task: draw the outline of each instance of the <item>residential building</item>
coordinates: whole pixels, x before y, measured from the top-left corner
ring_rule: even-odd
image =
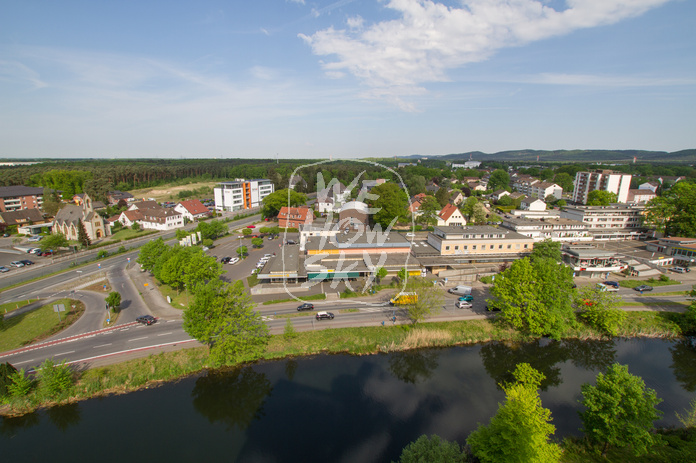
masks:
[[[628,203],[644,204],[658,196],[655,192],[650,189],[630,189],[628,197]]]
[[[43,203],[43,188],[29,187],[20,185],[18,186],[10,186],[0,187],[0,212],[6,212],[27,209],[40,209]]]
[[[342,206],[339,212],[339,217],[338,228],[343,229],[350,227],[357,229],[363,229],[368,224],[369,216],[369,210],[368,205],[363,202],[357,201],[350,201]]]
[[[210,215],[210,211],[207,207],[203,205],[201,201],[196,199],[197,200],[187,200],[179,202],[174,208],[174,210],[182,214],[183,218],[192,221],[208,217]]]
[[[214,190],[215,208],[218,211],[236,211],[256,208],[262,206],[262,199],[274,192],[274,185],[269,179],[253,179],[249,180],[241,179],[237,179],[233,181],[220,183]]]
[[[591,241],[593,238],[589,232],[585,223],[579,221],[568,219],[550,218],[534,219],[514,218],[508,216],[502,220],[501,226],[509,229],[538,241],[548,239],[559,242],[570,241],[574,242],[579,241]]]
[[[294,190],[299,184],[302,189],[306,189],[308,186],[307,182],[300,176],[300,175],[296,174],[290,178],[289,183],[289,188]]]
[[[108,192],[107,197],[109,205],[115,205],[121,200],[128,202],[132,202],[136,200],[131,193],[115,190]]]
[[[410,205],[408,209],[411,214],[415,217],[419,217],[423,213],[419,211],[422,204],[423,203],[419,200],[412,200]]]
[[[647,231],[643,223],[645,206],[639,205],[631,205],[615,204],[608,206],[565,206],[560,213],[560,217],[580,221],[586,224],[590,233],[597,240],[623,240],[638,239]]]
[[[454,204],[456,207],[464,201],[464,197],[461,191],[456,190],[450,193],[449,203]]]
[[[39,234],[43,228],[52,226],[53,222],[45,218],[40,210],[35,208],[27,209],[5,212],[0,212],[0,230],[4,230],[9,226],[17,226],[17,232],[21,234]]]
[[[527,175],[520,175],[512,180],[512,188],[523,194],[527,196],[531,196],[531,189],[533,184],[540,183],[540,180]]]
[[[544,200],[539,199],[533,198],[526,198],[520,202],[520,207],[522,210],[537,211],[543,211],[547,209],[547,206]]]
[[[496,201],[500,200],[503,196],[509,196],[510,194],[511,193],[505,190],[498,190],[492,193],[491,193],[490,197],[491,199]]]
[[[318,212],[323,213],[333,212],[338,213],[341,207],[348,197],[350,193],[344,185],[340,182],[330,182],[328,186],[322,190],[317,192],[317,196],[315,206]]]
[[[172,208],[165,208],[161,206],[155,201],[142,201],[133,204],[119,216],[119,221],[125,226],[131,226],[136,222],[144,229],[151,229],[163,231],[180,228],[184,226],[183,214]]]
[[[69,204],[61,208],[57,213],[55,217],[52,229],[52,234],[63,233],[68,240],[77,240],[79,236],[79,222],[81,220],[88,237],[93,241],[105,238],[111,234],[109,227],[106,226],[102,217],[93,210],[93,202],[89,196],[85,195],[81,205]]]
[[[437,226],[433,232],[429,233],[427,242],[442,256],[453,255],[467,256],[467,258],[480,262],[488,262],[515,259],[532,252],[534,244],[534,239],[508,229],[485,226],[467,226],[461,227],[447,226],[443,227]]]
[[[616,194],[618,203],[627,203],[632,175],[605,170],[598,170],[593,172],[577,172],[574,184],[573,201],[580,204],[586,204],[587,202],[589,193],[596,190],[607,191]]]
[[[463,163],[452,163],[451,166],[452,169],[464,168],[467,169],[473,169],[477,168],[481,165],[481,161],[474,161],[470,160]]]
[[[448,203],[443,208],[438,214],[437,225],[440,226],[462,226],[466,225],[466,220],[460,210],[454,204]]]
[[[650,190],[654,193],[656,193],[660,185],[656,182],[646,182],[644,183],[639,185],[639,189],[646,190]]]
[[[541,200],[546,200],[546,196],[552,196],[558,199],[562,198],[563,189],[558,185],[554,183],[544,182],[538,182],[531,185],[530,196],[537,198]]]
[[[278,215],[279,227],[284,228],[297,228],[301,225],[311,225],[314,218],[312,210],[308,206],[294,207],[283,206]]]

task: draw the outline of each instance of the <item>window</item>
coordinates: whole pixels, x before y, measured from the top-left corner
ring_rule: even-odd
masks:
[[[494,249],[494,245],[490,245],[489,249],[492,250]]]
[[[445,249],[445,250],[449,250],[450,248],[450,246],[446,246]]]
[[[528,244],[524,244],[524,249],[528,249]]]
[[[472,248],[474,250],[478,249],[477,248],[477,245],[473,245]]]
[[[510,245],[509,243],[507,246],[507,249],[511,249],[512,247],[511,243]]]
[[[498,249],[503,249],[503,245],[502,244],[498,246]]]
[[[454,249],[457,250],[459,249],[459,246],[457,245],[455,245]]]
[[[468,245],[464,245],[463,248],[464,250],[468,250]]]
[[[515,249],[519,250],[520,248],[520,244],[516,244],[515,247]]]

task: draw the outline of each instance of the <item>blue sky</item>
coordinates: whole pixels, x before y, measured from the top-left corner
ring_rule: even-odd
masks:
[[[696,147],[696,7],[694,0],[363,0],[322,1],[298,0],[218,1],[56,1],[6,0],[0,3],[0,157],[265,157],[308,158],[446,154],[478,150],[488,152],[515,149],[640,149],[673,151]]]

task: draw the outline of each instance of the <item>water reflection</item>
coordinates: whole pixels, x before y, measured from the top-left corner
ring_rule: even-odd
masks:
[[[13,437],[19,432],[38,425],[40,421],[38,413],[34,412],[22,416],[7,418],[0,418],[0,434]]]
[[[670,349],[672,360],[671,368],[677,381],[688,391],[692,392],[696,391],[696,363],[694,359],[696,352],[696,337],[689,337],[675,343]]]
[[[421,350],[417,351],[394,352],[389,355],[389,368],[392,374],[398,379],[406,383],[415,384],[426,380],[430,378],[439,365],[438,362],[438,353],[433,350]]]
[[[78,403],[62,405],[49,408],[46,413],[50,421],[60,430],[64,432],[69,428],[76,425],[80,422],[81,416],[79,405]]]
[[[272,392],[272,386],[265,374],[256,371],[251,367],[244,367],[234,369],[209,371],[206,375],[197,379],[191,394],[195,410],[208,419],[211,423],[220,422],[225,423],[229,429],[236,427],[241,430],[245,430],[253,420],[263,417],[263,406],[267,397]]]
[[[546,377],[540,386],[541,390],[546,390],[551,386],[559,386],[562,382],[560,365],[568,360],[580,368],[595,370],[603,370],[613,363],[616,357],[616,352],[613,341],[589,341],[571,340],[557,341],[541,339],[535,342],[527,343],[505,342],[495,342],[484,345],[479,352],[485,369],[500,388],[500,384],[513,381],[512,373],[516,365],[523,362],[529,363],[535,369],[543,373]]]
[[[288,381],[293,381],[298,364],[296,360],[292,359],[288,359],[286,362],[285,367],[285,371]]]

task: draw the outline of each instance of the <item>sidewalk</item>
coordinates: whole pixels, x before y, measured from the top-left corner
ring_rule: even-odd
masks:
[[[166,320],[172,320],[181,319],[184,311],[173,308],[165,299],[157,288],[156,284],[149,272],[141,272],[139,266],[135,264],[129,264],[126,269],[126,273],[136,287],[145,304],[156,318],[160,318]]]

